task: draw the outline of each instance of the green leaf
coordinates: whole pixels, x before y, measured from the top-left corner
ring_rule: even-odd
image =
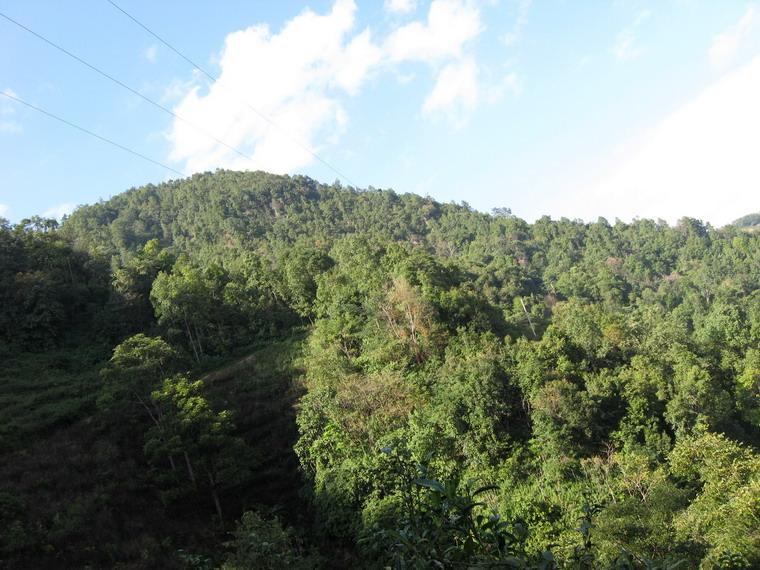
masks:
[[[426,478],[419,478],[414,481],[417,486],[425,487],[435,491],[441,494],[445,494],[445,489],[443,485],[439,482],[435,480]]]

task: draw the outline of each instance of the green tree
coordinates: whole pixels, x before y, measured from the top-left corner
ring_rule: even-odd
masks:
[[[179,258],[171,273],[163,272],[159,273],[152,285],[150,296],[159,323],[168,326],[179,327],[184,333],[195,359],[199,362],[205,356],[204,345],[205,328],[208,326],[213,308],[212,297],[202,272],[191,264],[187,259]]]
[[[719,434],[703,433],[679,442],[669,457],[670,467],[673,474],[691,486],[695,495],[689,506],[675,518],[675,529],[681,539],[693,541],[706,550],[702,566],[708,568],[753,568],[760,565],[760,470],[760,456],[754,451]]]
[[[251,452],[240,437],[236,435],[231,412],[227,410],[214,411],[204,394],[203,381],[192,381],[180,374],[164,380],[162,387],[152,393],[152,399],[162,411],[162,422],[146,432],[145,454],[153,460],[181,454],[184,458],[191,489],[205,489],[210,493],[218,519],[223,522],[223,513],[220,492],[245,480],[252,465]]]

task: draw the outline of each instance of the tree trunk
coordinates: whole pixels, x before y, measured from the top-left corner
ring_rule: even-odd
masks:
[[[195,357],[196,361],[200,363],[200,358],[194,342],[187,318],[185,313],[184,318],[184,322],[186,329],[186,333]]]
[[[529,323],[531,330],[533,334],[534,338],[538,338],[533,324],[529,313],[524,302],[522,297],[520,297],[520,301],[525,314]]]
[[[210,472],[208,475],[209,478],[211,494],[213,499],[217,514],[219,516],[220,524],[223,522],[223,514],[221,505],[218,494],[216,488],[216,484],[213,476]]]
[[[137,400],[144,408],[156,427],[160,428],[160,416],[154,414],[150,407],[142,398],[139,394],[133,392],[134,396]],[[156,409],[155,404],[153,404],[154,411]]]
[[[196,480],[193,468],[189,457],[186,451],[184,451],[183,454],[185,459],[186,465],[188,472],[188,474],[192,482],[194,487],[197,487]]]
[[[205,356],[201,342],[201,337],[197,324],[194,324],[194,326],[196,334],[196,339],[198,346],[199,352],[201,356]]]

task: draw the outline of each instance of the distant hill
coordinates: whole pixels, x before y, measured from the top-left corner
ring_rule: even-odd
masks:
[[[760,212],[757,212],[743,216],[734,221],[733,221],[731,225],[744,228],[748,228],[750,227],[754,228],[760,226]]]

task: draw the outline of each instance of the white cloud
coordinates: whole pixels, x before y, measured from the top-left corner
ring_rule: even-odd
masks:
[[[473,3],[460,0],[433,0],[430,5],[426,21],[415,21],[395,29],[385,41],[384,48],[389,62],[419,61],[430,65],[437,73],[433,88],[424,101],[422,109],[424,115],[430,118],[443,113],[457,126],[463,126],[467,116],[478,104],[481,89],[478,66],[473,57],[466,53],[466,46],[484,30],[479,10]]]
[[[483,29],[479,11],[473,4],[458,0],[433,0],[430,5],[426,23],[416,21],[398,28],[388,37],[385,46],[390,61],[394,62],[415,60],[430,63],[437,63],[449,58],[461,57],[464,45],[478,35]]]
[[[489,103],[496,103],[501,100],[506,93],[510,93],[515,96],[519,96],[522,92],[522,84],[517,73],[513,72],[510,72],[501,79],[501,81],[493,85],[488,86],[486,92]]]
[[[43,212],[42,217],[47,218],[53,218],[59,220],[65,215],[68,215],[72,213],[76,207],[75,204],[69,203],[62,203],[57,205],[56,205]]]
[[[275,172],[287,172],[303,167],[312,161],[313,157],[307,148],[313,148],[315,138],[327,139],[341,129],[347,120],[338,95],[357,92],[371,69],[381,58],[380,49],[373,44],[368,30],[349,39],[349,33],[354,25],[355,3],[351,0],[337,0],[329,14],[320,16],[307,9],[287,23],[279,33],[273,34],[266,25],[257,25],[228,35],[219,63],[221,70],[218,81],[204,95],[197,83],[174,109],[177,114],[248,154],[251,158],[245,158],[218,144],[181,122],[175,121],[169,134],[173,147],[171,159],[186,163],[187,170],[193,172],[222,166],[239,169],[263,168]],[[268,118],[270,122],[250,110],[240,99]]]
[[[470,113],[483,100],[493,104],[501,100],[507,92],[515,96],[520,95],[522,89],[519,77],[514,71],[502,77],[500,81],[493,81],[481,78],[481,70],[472,57],[465,57],[444,66],[439,73],[434,86],[424,102],[422,114],[433,117],[444,114],[456,127],[464,126]]]
[[[146,60],[151,63],[155,63],[157,60],[158,46],[155,44],[153,44],[144,51],[143,55]]]
[[[0,204],[0,217],[5,217],[9,209],[8,205],[4,204]]]
[[[731,63],[740,47],[754,29],[756,24],[755,15],[756,10],[754,5],[749,5],[741,19],[729,29],[715,36],[712,42],[709,52],[709,58],[712,65],[717,68],[721,68]]]
[[[416,8],[416,0],[385,0],[384,5],[384,9],[389,12],[395,14],[406,14],[415,10]]]
[[[696,217],[720,226],[742,215],[759,210],[760,170],[760,93],[760,55],[751,62],[726,75],[704,90],[695,98],[668,116],[645,136],[643,142],[632,148],[628,159],[613,166],[611,173],[588,192],[580,192],[568,197],[567,212],[588,219],[601,215],[629,219],[635,216],[661,218],[673,223],[683,216]]]
[[[183,99],[187,94],[195,88],[197,84],[202,83],[202,77],[200,73],[194,73],[194,76],[192,80],[186,81],[175,79],[171,81],[163,87],[160,100],[164,105],[172,105],[177,103]]]
[[[479,96],[478,83],[478,68],[472,59],[465,59],[446,65],[439,73],[434,87],[423,104],[423,113],[430,114],[443,111],[450,113],[460,109],[467,110],[474,108],[478,101]]]
[[[336,0],[330,12],[322,15],[306,9],[274,33],[264,24],[228,34],[219,60],[220,74],[217,82],[209,86],[197,76],[189,83],[173,83],[164,95],[164,99],[175,99],[174,111],[196,127],[175,119],[167,136],[172,145],[170,160],[185,164],[186,171],[195,172],[221,167],[237,169],[264,169],[274,172],[291,172],[310,164],[314,158],[310,150],[321,151],[318,143],[335,144],[349,121],[343,105],[345,97],[357,94],[374,71],[400,71],[399,64],[413,62],[426,64],[436,75],[435,85],[423,104],[423,115],[437,111],[468,111],[479,101],[478,66],[464,47],[483,30],[478,9],[469,0],[432,0],[425,21],[416,21],[397,27],[383,41],[375,42],[369,29],[354,31],[356,6],[353,0]],[[226,142],[244,155],[217,143],[200,130]],[[462,84],[454,85],[454,78],[462,79]]]
[[[519,0],[517,7],[517,15],[512,30],[503,36],[502,40],[507,47],[511,46],[518,42],[527,23],[529,10],[532,4],[532,0]]]
[[[366,29],[350,41],[341,55],[336,58],[335,67],[335,79],[337,84],[351,94],[355,94],[361,86],[369,70],[377,65],[383,58],[382,50],[372,42],[370,30]]]
[[[642,23],[648,19],[651,15],[650,10],[643,10],[637,16],[633,23],[619,33],[612,51],[616,58],[624,61],[636,59],[642,55],[645,51],[643,47],[639,45],[638,36],[638,29]]]

